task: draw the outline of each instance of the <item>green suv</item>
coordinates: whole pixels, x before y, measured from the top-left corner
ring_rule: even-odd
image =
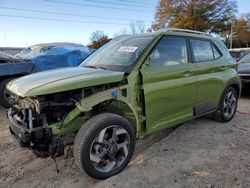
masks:
[[[236,70],[236,63],[229,53],[221,40],[204,33],[195,31],[174,29],[164,29],[153,33],[130,36],[121,36],[114,39],[98,50],[81,63],[79,67],[71,68],[65,68],[33,74],[12,81],[7,85],[7,89],[11,94],[10,101],[13,106],[8,112],[8,117],[10,124],[10,132],[15,136],[22,146],[30,148],[37,156],[59,156],[64,154],[64,146],[74,143],[74,156],[77,166],[93,178],[103,179],[114,175],[122,171],[127,165],[132,157],[135,146],[136,139],[160,130],[175,126],[181,123],[210,113],[217,121],[228,122],[233,118],[237,107],[237,102],[241,89],[241,83]]]

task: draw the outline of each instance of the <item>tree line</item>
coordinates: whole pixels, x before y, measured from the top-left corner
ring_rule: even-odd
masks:
[[[207,1],[199,0],[160,0],[158,5],[156,9],[155,18],[153,22],[151,27],[146,30],[144,24],[141,22],[134,22],[130,24],[130,31],[123,30],[115,35],[132,34],[138,34],[146,32],[150,32],[155,31],[162,28],[175,28],[188,29],[200,31],[205,32],[212,34],[218,35],[223,38],[227,47],[230,47],[230,41],[231,37],[233,42],[232,45],[233,48],[246,47],[250,47],[250,13],[239,16],[241,17],[236,17],[237,11],[237,4],[236,0],[205,0]],[[101,46],[110,40],[102,31],[97,31],[92,34],[90,40],[90,46],[95,49],[99,48]]]

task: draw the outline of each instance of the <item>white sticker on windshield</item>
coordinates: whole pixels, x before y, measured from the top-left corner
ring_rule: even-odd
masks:
[[[126,46],[121,46],[118,50],[118,51],[123,52],[127,52],[132,53],[136,51],[138,47]]]

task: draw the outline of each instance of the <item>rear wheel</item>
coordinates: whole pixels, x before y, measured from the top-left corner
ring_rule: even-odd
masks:
[[[93,117],[85,123],[79,131],[76,137],[74,145],[74,153],[75,161],[82,171],[83,170],[90,176],[97,179],[104,179],[114,175],[122,171],[127,165],[132,157],[135,145],[135,133],[133,128],[131,124],[124,118],[115,114],[108,113],[104,113]]]
[[[223,94],[220,101],[218,110],[215,112],[213,114],[214,119],[215,119],[222,122],[227,122],[233,119],[234,116],[237,108],[238,99],[238,95],[236,91],[233,87],[230,87],[226,89]]]
[[[8,108],[10,107],[10,103],[9,103],[8,99],[10,95],[9,94],[6,90],[5,88],[7,83],[13,79],[14,78],[7,78],[9,79],[5,79],[0,82],[0,105],[4,107],[4,108]]]

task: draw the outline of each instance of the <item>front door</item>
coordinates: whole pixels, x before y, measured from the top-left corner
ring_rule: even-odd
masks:
[[[190,61],[190,57],[186,38],[177,36],[163,36],[160,40],[144,63],[141,69],[141,73],[143,78],[143,86],[145,102],[145,107],[147,131],[152,132],[162,128],[168,127],[190,119],[193,117],[193,108],[196,103],[197,90],[196,83],[196,76],[193,74],[195,67]]]

